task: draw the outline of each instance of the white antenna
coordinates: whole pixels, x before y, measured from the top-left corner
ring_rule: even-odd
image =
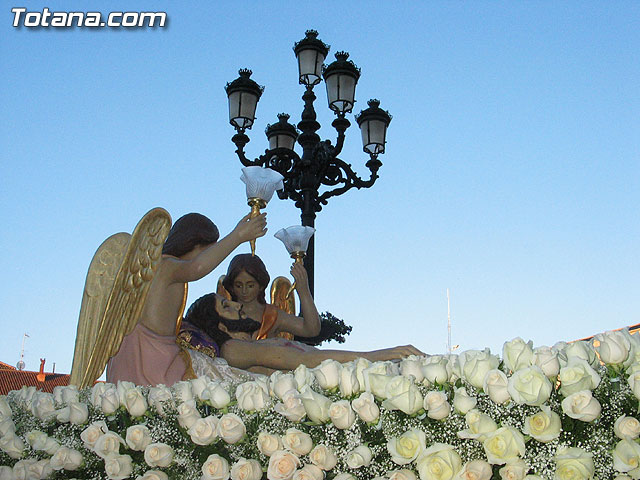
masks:
[[[24,358],[24,354],[25,340],[30,337],[27,333],[24,333],[23,337],[21,350],[20,359],[16,366],[19,371],[20,371],[24,370],[25,366]]]
[[[447,348],[448,354],[452,354],[451,335],[451,323],[450,302],[450,296],[449,289],[448,287],[446,291],[447,295],[447,299],[448,319],[448,333]]]

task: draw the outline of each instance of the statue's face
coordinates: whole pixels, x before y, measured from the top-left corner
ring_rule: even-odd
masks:
[[[234,295],[241,304],[248,304],[254,302],[260,294],[262,290],[257,280],[245,271],[243,269],[236,277],[232,285]]]
[[[238,320],[245,317],[244,313],[242,310],[242,304],[238,302],[231,301],[219,295],[216,295],[216,302],[215,307],[216,311],[221,318],[229,320]]]

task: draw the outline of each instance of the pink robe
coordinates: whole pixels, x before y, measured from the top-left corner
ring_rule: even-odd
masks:
[[[176,335],[161,336],[139,323],[129,335],[125,336],[117,354],[108,361],[107,368],[107,382],[115,384],[119,381],[130,381],[137,385],[154,385],[162,384],[169,386],[183,379],[187,368],[185,361],[180,355],[181,349],[176,343]]]

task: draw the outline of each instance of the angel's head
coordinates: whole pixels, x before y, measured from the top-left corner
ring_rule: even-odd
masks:
[[[168,255],[180,257],[188,253],[198,246],[207,246],[216,242],[219,238],[219,231],[215,224],[205,216],[197,213],[189,213],[179,218],[173,225],[164,244],[162,253]]]
[[[232,259],[229,265],[223,284],[224,288],[231,294],[232,300],[246,304],[256,299],[260,304],[266,304],[265,291],[270,281],[270,277],[262,260],[257,256],[253,256],[250,254],[239,254]]]

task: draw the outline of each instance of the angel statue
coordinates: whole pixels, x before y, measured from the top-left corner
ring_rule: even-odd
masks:
[[[193,348],[206,349],[211,356],[222,357],[232,367],[248,370],[257,373],[268,374],[275,370],[291,370],[302,364],[312,367],[329,358],[344,362],[363,357],[373,361],[398,359],[411,355],[425,355],[417,349],[410,345],[367,352],[357,352],[342,350],[322,350],[301,342],[292,340],[293,336],[300,337],[314,337],[321,331],[320,319],[309,289],[306,271],[301,263],[294,263],[291,268],[301,305],[302,317],[295,317],[293,297],[286,298],[291,282],[283,277],[276,278],[271,288],[272,305],[266,304],[265,293],[270,277],[262,261],[256,256],[242,254],[232,258],[227,274],[218,281],[218,291],[201,297],[192,304],[186,313],[179,336]]]
[[[230,234],[219,240],[219,231],[213,222],[201,214],[193,213],[182,216],[171,228],[171,216],[163,209],[155,207],[142,218],[132,234],[118,233],[108,238],[99,248],[93,258],[88,271],[79,318],[73,363],[70,383],[81,388],[92,385],[107,366],[107,381],[113,383],[123,379],[141,385],[171,384],[198,373],[193,370],[192,357],[200,358],[201,352],[184,351],[176,342],[177,329],[185,307],[188,282],[198,280],[212,271],[240,244],[262,236],[266,233],[266,218],[264,214],[252,218],[244,216]]]

